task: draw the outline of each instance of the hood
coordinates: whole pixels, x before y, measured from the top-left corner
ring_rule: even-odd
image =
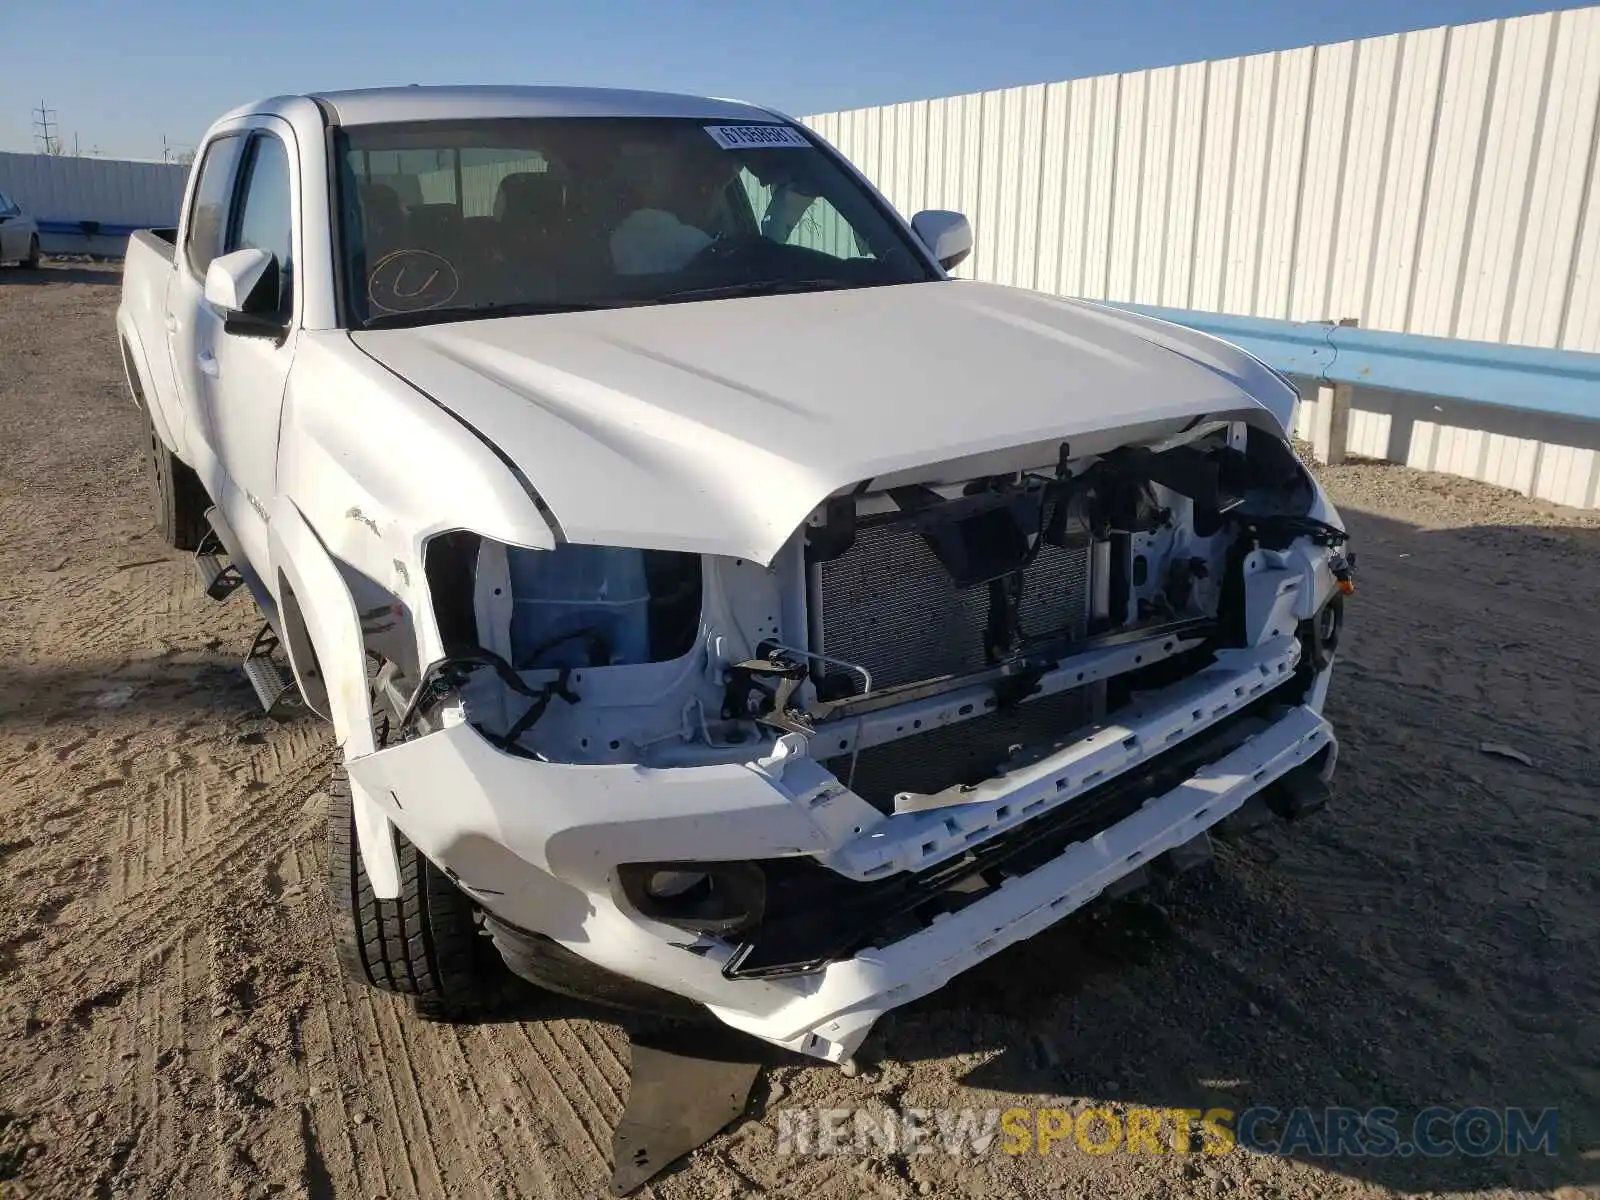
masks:
[[[1054,465],[1062,440],[1084,447],[1098,433],[1139,427],[1157,437],[1204,415],[1237,414],[1281,433],[1294,393],[1255,359],[1225,342],[1149,318],[1021,290],[970,282],[934,283],[521,317],[352,333],[354,343],[467,423],[522,472],[561,527],[557,534],[572,542],[711,553],[769,563],[812,509],[840,488],[898,473],[932,481],[999,472],[995,453],[1025,447],[1033,455],[1010,468]]]

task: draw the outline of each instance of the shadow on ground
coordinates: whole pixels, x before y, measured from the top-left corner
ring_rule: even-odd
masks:
[[[69,265],[45,265],[35,271],[9,267],[0,269],[0,287],[11,286],[37,286],[66,283],[89,284],[120,286],[121,263]]]
[[[0,661],[0,723],[19,720],[44,723],[81,722],[126,711],[165,717],[209,717],[238,722],[243,733],[263,718],[261,707],[242,670],[242,655],[183,652],[162,658],[45,666]],[[286,717],[290,720],[312,720],[308,711],[297,707]]]

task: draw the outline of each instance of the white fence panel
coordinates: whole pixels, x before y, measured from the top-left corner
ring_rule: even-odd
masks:
[[[30,214],[44,221],[97,221],[105,225],[145,227],[175,225],[188,170],[172,164],[0,152],[0,188]]]
[[[1595,181],[1600,130],[1600,6],[1200,63],[810,117],[806,121],[853,160],[908,215],[926,206],[965,210],[976,225],[976,250],[958,274],[1068,294],[1275,318],[1355,318],[1366,328],[1600,351],[1600,188]]]

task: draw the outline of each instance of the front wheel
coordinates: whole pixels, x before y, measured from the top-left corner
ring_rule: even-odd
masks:
[[[37,235],[33,235],[30,240],[28,254],[19,264],[26,269],[39,269],[41,258],[39,239]]]
[[[401,895],[392,901],[375,897],[358,848],[350,783],[342,762],[335,767],[329,790],[328,821],[328,884],[333,937],[338,961],[347,977],[378,989],[411,997],[420,1016],[441,1020],[462,1018],[481,1006],[496,986],[498,958],[478,929],[473,905],[445,874],[396,831],[401,877]]]

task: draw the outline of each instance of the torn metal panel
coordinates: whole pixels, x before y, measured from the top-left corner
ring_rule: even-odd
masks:
[[[747,1043],[742,1045],[723,1034],[702,1033],[648,1036],[636,1034],[630,1039],[630,1087],[628,1101],[613,1135],[613,1163],[612,1196],[627,1196],[672,1163],[702,1145],[743,1113],[760,1068]]]

